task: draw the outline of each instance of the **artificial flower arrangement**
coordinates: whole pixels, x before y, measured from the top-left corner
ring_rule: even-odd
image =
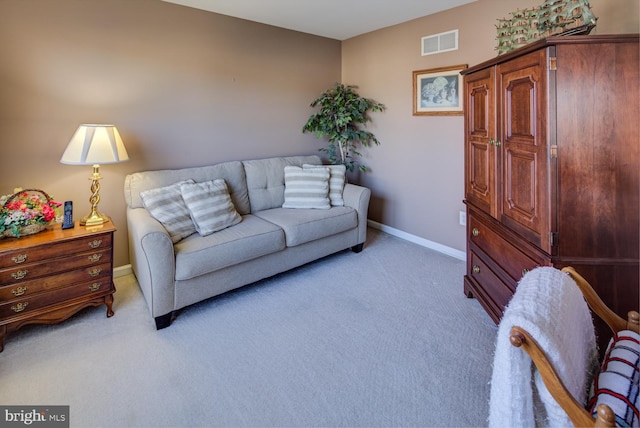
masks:
[[[45,229],[57,216],[56,208],[62,204],[55,201],[46,193],[40,190],[34,189],[26,189],[16,188],[13,195],[8,195],[0,196],[0,237],[5,236],[13,236],[18,237],[39,232]]]

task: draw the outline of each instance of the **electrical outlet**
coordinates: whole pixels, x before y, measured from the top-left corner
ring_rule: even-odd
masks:
[[[459,224],[463,226],[466,226],[466,212],[464,211],[460,211],[459,214]]]

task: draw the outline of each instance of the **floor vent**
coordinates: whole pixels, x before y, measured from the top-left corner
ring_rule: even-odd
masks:
[[[458,29],[428,36],[422,37],[422,56],[430,55],[449,51],[458,50]]]

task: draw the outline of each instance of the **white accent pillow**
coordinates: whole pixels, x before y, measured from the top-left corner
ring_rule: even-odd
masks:
[[[174,244],[196,232],[196,229],[181,194],[181,184],[186,183],[194,183],[193,179],[189,179],[169,186],[147,190],[139,193],[144,206],[154,218],[160,222],[167,231],[171,239]]]
[[[185,183],[181,184],[182,197],[185,202],[197,231],[200,235],[205,236],[228,227],[236,224],[243,220],[235,208],[229,194],[227,185],[224,179],[217,179],[215,180],[199,183]]]
[[[346,180],[346,166],[342,164],[334,165],[316,165],[304,164],[303,169],[323,167],[329,168],[330,172],[329,189],[329,197],[331,206],[344,206],[343,193]]]
[[[283,208],[325,209],[329,209],[331,207],[328,194],[330,173],[328,168],[324,167],[320,167],[305,169],[295,166],[285,166],[284,173],[285,184]]]

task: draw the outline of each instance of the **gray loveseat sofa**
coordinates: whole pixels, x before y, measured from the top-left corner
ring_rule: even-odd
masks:
[[[329,209],[299,209],[283,208],[285,184],[284,166],[321,165],[319,156],[297,156],[255,160],[226,162],[210,166],[140,172],[127,175],[124,190],[127,207],[128,236],[131,265],[158,330],[169,326],[180,309],[231,290],[283,272],[328,255],[350,248],[358,253],[365,242],[370,189],[346,183],[343,192],[344,206],[333,206]],[[242,220],[238,223],[205,236],[194,233],[174,243],[162,223],[155,219],[146,208],[140,193],[189,179],[199,184],[216,179],[225,179],[231,200]]]

